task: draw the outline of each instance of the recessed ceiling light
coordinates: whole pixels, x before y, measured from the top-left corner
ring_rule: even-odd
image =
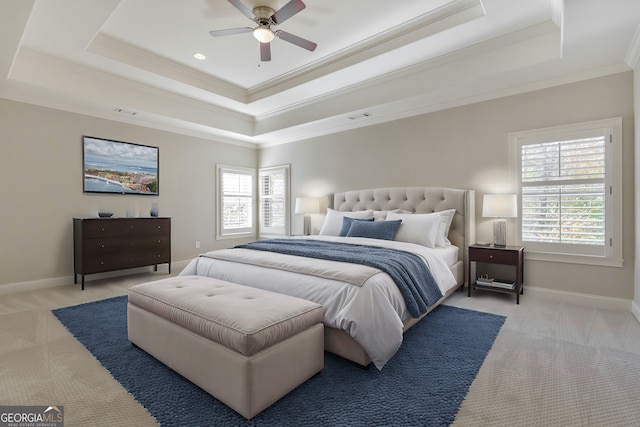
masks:
[[[194,55],[194,59],[195,58],[199,60],[203,60],[207,58],[206,57],[204,54],[200,53],[195,53]]]

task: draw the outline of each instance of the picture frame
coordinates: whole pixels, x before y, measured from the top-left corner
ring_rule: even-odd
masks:
[[[83,152],[83,193],[103,193],[133,195],[159,195],[159,148],[151,146],[90,136],[82,136]]]

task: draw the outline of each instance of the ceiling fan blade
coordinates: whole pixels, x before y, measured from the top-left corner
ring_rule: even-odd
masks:
[[[239,0],[227,0],[242,13],[250,19],[255,21],[256,17],[251,10]]]
[[[271,54],[270,43],[262,43],[261,41],[260,46],[261,61],[270,61],[271,59]]]
[[[276,24],[280,24],[289,18],[301,11],[306,7],[302,0],[291,0],[281,8],[277,11],[276,11],[272,17],[272,19]]]
[[[243,27],[239,28],[235,28],[219,30],[210,31],[209,34],[214,37],[224,36],[237,34],[250,32],[254,30],[253,29],[249,27]]]
[[[274,34],[281,39],[296,45],[302,48],[306,49],[310,51],[314,51],[318,45],[315,43],[300,37],[284,31],[279,30]]]

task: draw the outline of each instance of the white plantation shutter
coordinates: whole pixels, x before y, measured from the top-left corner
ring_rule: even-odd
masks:
[[[238,168],[217,165],[218,187],[218,210],[220,218],[218,222],[218,237],[238,237],[243,234],[255,234],[254,219],[254,176],[255,174],[253,169]]]
[[[615,197],[619,190],[614,192],[617,173],[614,166],[615,151],[613,123],[605,122],[613,125],[604,127],[600,121],[590,126],[586,124],[554,128],[547,130],[525,132],[514,139],[516,143],[521,210],[520,223],[520,242],[530,251],[597,257],[614,257],[615,218],[620,216],[619,207]]]
[[[259,228],[261,236],[276,235],[286,235],[289,229],[289,167],[287,165],[261,169],[259,173]]]
[[[575,244],[604,245],[605,241],[605,141],[608,135],[603,134],[599,136],[542,143],[527,144],[522,147],[522,242],[549,242]]]

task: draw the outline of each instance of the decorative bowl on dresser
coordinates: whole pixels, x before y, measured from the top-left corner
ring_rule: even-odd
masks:
[[[73,218],[74,251],[74,283],[77,283],[77,274],[81,275],[82,290],[84,291],[85,275],[153,265],[157,272],[157,265],[167,263],[170,274],[171,260],[171,218]]]

